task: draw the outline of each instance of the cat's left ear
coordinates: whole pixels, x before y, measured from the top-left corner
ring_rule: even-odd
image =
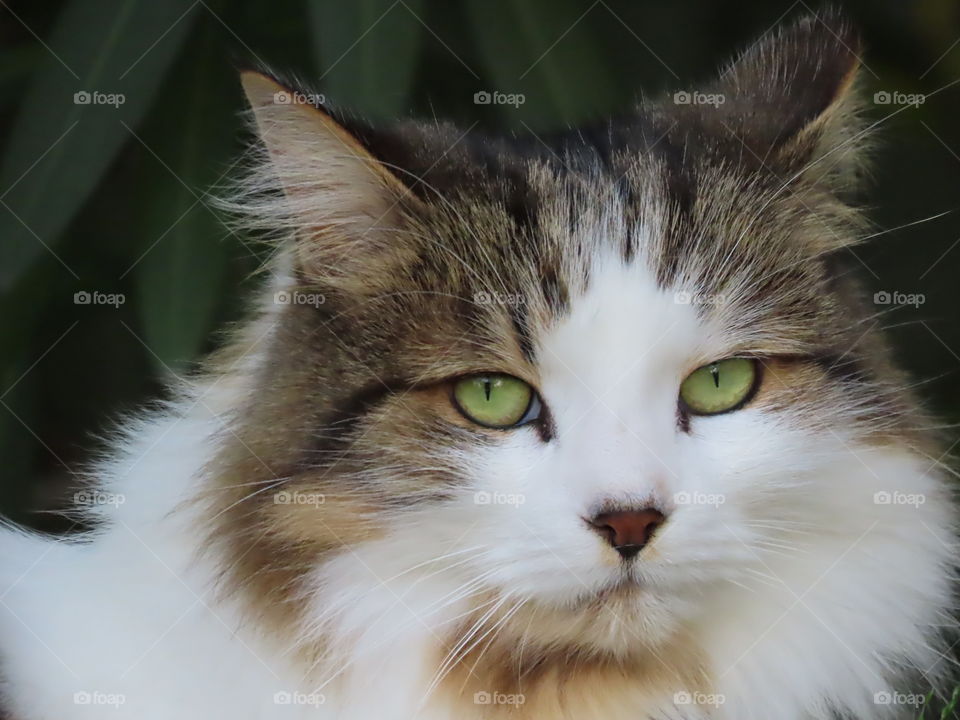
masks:
[[[404,253],[404,244],[397,242],[408,213],[419,205],[407,186],[349,130],[307,93],[286,87],[263,73],[248,71],[241,74],[241,80],[255,120],[257,132],[269,155],[253,177],[251,194],[259,193],[260,199],[242,209],[273,229],[289,230],[295,238],[296,270],[306,279],[352,289],[376,287],[377,279],[388,275]]]
[[[855,183],[863,162],[863,123],[859,120],[861,102],[856,83],[862,47],[858,34],[846,20],[836,13],[806,16],[782,29],[770,32],[752,45],[723,73],[706,95],[715,94],[713,105],[707,103],[697,107],[702,122],[727,144],[729,152],[741,155],[751,154],[754,160],[787,179],[804,178],[841,192]]]

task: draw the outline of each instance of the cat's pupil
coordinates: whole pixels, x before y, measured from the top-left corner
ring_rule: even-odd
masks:
[[[492,382],[489,378],[485,378],[482,380],[484,387],[484,393],[486,399],[489,403],[491,394]]]
[[[719,377],[720,373],[718,365],[712,365],[709,370],[710,373],[714,381],[715,387],[719,389]]]

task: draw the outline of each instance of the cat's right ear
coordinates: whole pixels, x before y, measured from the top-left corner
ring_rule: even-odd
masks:
[[[697,143],[708,152],[717,153],[727,162],[751,165],[782,178],[784,182],[807,181],[837,192],[855,188],[864,167],[867,134],[862,116],[863,101],[856,80],[860,63],[861,41],[850,23],[841,15],[832,11],[804,17],[779,29],[769,31],[740,55],[715,82],[696,93],[682,91],[652,110],[672,125],[665,133],[685,148],[688,143]]]
[[[365,146],[307,94],[288,88],[262,73],[247,70],[241,74],[241,81],[255,119],[256,131],[267,151],[269,167],[261,175],[276,178],[283,196],[263,201],[258,211],[267,216],[264,220],[291,232],[296,236],[297,271],[310,281],[325,281],[340,285],[354,281],[370,283],[372,273],[385,272],[401,248],[395,241],[395,230],[404,223],[404,214],[418,203],[404,183],[367,150]],[[270,181],[261,179],[262,189],[269,189]]]
[[[853,26],[835,10],[806,16],[759,39],[724,72],[715,87],[726,101],[716,114],[738,151],[751,145],[761,160],[788,177],[806,175],[815,181],[841,190],[854,184],[863,163],[863,122],[860,116],[863,102],[856,81],[863,44]]]

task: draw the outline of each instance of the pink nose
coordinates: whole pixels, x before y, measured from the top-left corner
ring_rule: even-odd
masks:
[[[604,538],[626,560],[634,557],[650,540],[654,532],[665,522],[666,518],[661,512],[652,507],[638,510],[628,510],[600,513],[589,522],[590,526]]]

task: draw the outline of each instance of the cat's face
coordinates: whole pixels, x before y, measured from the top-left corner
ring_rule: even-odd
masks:
[[[595,637],[578,627],[577,637],[620,651],[642,637],[659,640],[702,611],[702,596],[731,583],[748,584],[802,535],[862,533],[862,508],[888,485],[863,464],[870,445],[883,446],[885,432],[909,416],[858,322],[858,310],[832,286],[839,270],[817,253],[818,236],[795,221],[796,198],[773,197],[778,188],[768,187],[769,208],[758,218],[756,203],[732,203],[714,194],[681,216],[664,202],[662,166],[652,162],[635,180],[635,207],[596,178],[597,206],[583,206],[574,219],[564,183],[535,173],[540,201],[535,224],[506,242],[529,250],[495,259],[475,240],[498,229],[476,212],[467,222],[456,219],[470,208],[465,199],[439,224],[425,222],[418,231],[436,268],[398,275],[391,286],[363,299],[336,333],[361,333],[368,350],[348,350],[368,405],[347,420],[350,430],[318,444],[301,479],[284,486],[288,491],[364,498],[371,503],[375,537],[353,548],[378,583],[421,563],[456,586],[481,577],[477,600],[487,591],[540,608],[540,616],[596,613],[598,603],[613,609]],[[694,412],[682,397],[683,382],[699,369],[732,358],[752,363],[754,378],[713,414]],[[638,554],[625,558],[594,525],[605,511],[650,511],[661,515]],[[501,375],[520,380],[530,393],[491,383],[493,410],[504,407],[510,428],[487,428],[483,401],[461,407],[457,389],[476,375],[494,380]],[[607,634],[613,624],[634,629]],[[456,250],[435,256],[437,245]]]
[[[844,43],[802,25],[790,39],[772,40],[740,61],[714,89],[727,96],[722,106],[652,105],[601,132],[557,138],[536,149],[411,123],[385,132],[338,124],[320,110],[275,100],[283,88],[256,74],[245,81],[271,161],[258,192],[276,175],[283,191],[252,202],[264,220],[297,232],[290,284],[293,301],[274,309],[277,327],[236,470],[261,476],[268,465],[283,501],[268,493],[230,505],[238,560],[272,592],[325,572],[375,588],[423,567],[426,586],[447,583],[451,600],[423,611],[426,622],[442,619],[447,604],[493,602],[499,615],[562,617],[542,638],[620,652],[634,641],[656,642],[707,612],[704,598],[732,584],[749,585],[800,536],[856,538],[876,492],[892,490],[871,459],[907,439],[913,404],[900,391],[839,257],[856,237],[859,221],[840,197],[855,170],[856,123],[852,120],[854,55]]]

